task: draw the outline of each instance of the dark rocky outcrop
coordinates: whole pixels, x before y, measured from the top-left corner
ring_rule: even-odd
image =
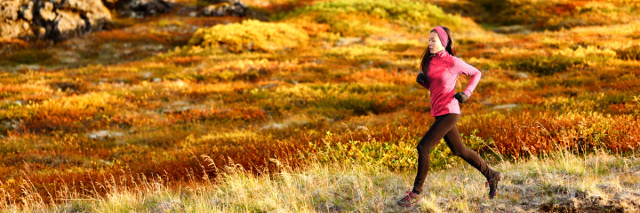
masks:
[[[0,2],[0,38],[20,38],[28,40],[35,39],[44,39],[48,40],[59,41],[89,32],[104,29],[111,21],[111,16],[108,10],[100,0],[4,0]]]
[[[116,10],[117,15],[127,17],[142,17],[151,16],[164,13],[169,12],[175,4],[173,0],[103,0],[104,4],[110,9]]]
[[[246,5],[239,0],[209,0],[205,3],[211,3],[207,6],[201,11],[200,15],[205,16],[246,16],[248,8]]]
[[[0,38],[19,38],[25,40],[51,40],[56,42],[94,31],[110,28],[112,21],[112,15],[109,11],[114,11],[114,15],[137,18],[155,15],[168,12],[176,5],[175,0],[0,0]],[[200,5],[208,5],[203,7],[189,9],[188,14],[204,16],[246,16],[249,11],[247,6],[239,0],[200,0]]]

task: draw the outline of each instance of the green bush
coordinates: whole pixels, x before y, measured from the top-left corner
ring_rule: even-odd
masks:
[[[45,49],[40,50],[31,50],[19,51],[12,54],[10,50],[8,53],[3,53],[3,59],[0,59],[0,65],[7,65],[30,64],[39,64],[46,65],[60,63],[58,57],[54,54]]]
[[[313,20],[319,23],[328,24],[330,27],[329,31],[333,33],[337,33],[342,36],[359,37],[366,37],[372,34],[383,32],[385,29],[381,27],[374,25],[371,20],[364,18],[362,13],[345,14],[341,14],[319,13]],[[366,17],[366,14],[363,15]]]
[[[524,0],[476,0],[466,5],[471,14],[478,14],[474,19],[479,22],[490,23],[502,25],[526,25],[536,30],[556,30],[581,26],[605,25],[621,23],[626,23],[635,19],[639,5],[630,1],[582,1],[562,0],[546,1]]]
[[[341,47],[333,48],[328,50],[323,54],[330,56],[352,60],[359,60],[370,59],[376,56],[383,56],[388,55],[388,51],[383,50],[379,48],[374,47],[362,46],[354,46],[352,47]]]
[[[365,115],[369,113],[381,113],[380,110],[385,108],[386,102],[385,100],[378,100],[371,97],[362,97],[355,95],[350,95],[347,97],[328,97],[327,99],[317,102],[316,103],[318,107],[323,108],[347,109],[355,115]]]
[[[583,61],[575,58],[559,56],[537,56],[531,57],[517,59],[513,61],[513,67],[519,70],[528,71],[544,75],[550,75],[559,72],[565,71],[572,66],[582,64]]]
[[[282,50],[286,50],[299,47],[305,45],[308,41],[308,36],[306,32],[288,24],[284,23],[270,23],[253,20],[246,20],[241,23],[237,23],[226,25],[217,25],[213,27],[199,29],[189,41],[189,45],[204,46],[202,47],[213,48],[218,47],[236,53],[251,51],[272,52]]]
[[[417,161],[417,153],[413,140],[409,141],[385,142],[373,140],[367,141],[342,141],[339,137],[328,131],[323,140],[323,144],[308,143],[312,151],[311,155],[322,163],[333,162],[339,162],[348,163],[355,162],[368,164],[383,165],[395,171],[406,171],[415,168]],[[441,167],[442,162],[433,162],[432,167]]]
[[[594,62],[603,62],[616,57],[617,53],[610,49],[603,49],[593,46],[587,46],[587,48],[579,47],[575,49],[567,48],[554,50],[547,54],[539,55],[522,55],[509,62],[507,66],[520,70],[533,72],[544,75],[550,75],[558,72],[562,72],[574,66],[584,64],[590,64]]]
[[[415,170],[418,158],[416,146],[420,136],[413,137],[390,141],[379,141],[374,137],[368,136],[369,141],[350,140],[346,139],[345,135],[335,135],[327,130],[321,144],[309,143],[311,151],[309,154],[321,162],[334,162],[349,163],[354,162],[375,165],[382,165],[394,171],[411,171]],[[441,142],[431,150],[431,169],[440,169],[462,161],[462,159],[455,157],[446,143]],[[467,136],[461,134],[465,144],[473,150],[482,149],[493,145],[493,140],[486,141],[475,134],[479,131],[475,129]],[[358,132],[347,133],[352,135],[363,134],[370,134],[367,132]],[[403,129],[403,126],[398,129]]]
[[[323,1],[295,10],[290,13],[282,15],[279,19],[285,19],[311,13],[316,14],[316,22],[329,24],[334,32],[343,32],[340,30],[347,30],[351,29],[339,26],[344,24],[344,19],[334,18],[346,14],[358,14],[367,15],[375,18],[387,20],[397,23],[411,30],[422,30],[429,29],[436,25],[443,25],[453,29],[460,29],[465,26],[462,17],[445,13],[441,8],[432,4],[417,1],[403,0],[389,0],[385,1],[373,0],[344,0],[340,1]]]

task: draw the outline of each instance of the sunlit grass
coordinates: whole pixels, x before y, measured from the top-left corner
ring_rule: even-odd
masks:
[[[375,1],[267,1],[269,11],[282,11],[270,22],[231,20],[236,24],[208,26],[223,21],[215,18],[164,17],[131,25],[131,28],[105,31],[92,35],[97,43],[112,43],[124,52],[129,44],[178,46],[144,59],[49,70],[28,67],[0,73],[0,180],[0,192],[9,208],[51,208],[53,203],[64,204],[57,209],[104,211],[145,211],[161,206],[197,211],[319,211],[318,206],[345,210],[386,211],[409,182],[404,173],[413,171],[416,163],[415,145],[433,121],[429,114],[429,91],[414,83],[430,27],[441,24],[453,28],[459,57],[483,72],[482,79],[468,102],[461,105],[463,113],[458,125],[466,145],[491,159],[501,159],[506,168],[523,172],[530,164],[517,165],[521,159],[534,158],[533,162],[545,165],[545,173],[563,172],[585,178],[576,190],[600,192],[588,184],[607,175],[607,169],[597,167],[600,176],[586,175],[595,172],[584,166],[572,167],[544,156],[562,149],[577,155],[565,160],[575,163],[595,148],[610,152],[604,159],[619,159],[639,147],[640,109],[637,21],[604,23],[599,21],[577,25],[554,23],[542,25],[554,30],[508,35],[482,30],[471,19],[447,13],[433,4],[403,0],[386,3]],[[434,211],[483,211],[478,184],[477,188],[441,187],[442,193],[429,194],[421,208]],[[289,178],[318,175],[324,181],[334,181],[336,185],[315,194],[294,190],[291,198],[283,191],[297,188],[257,175],[263,169],[282,170],[270,158],[290,163]],[[51,52],[20,47],[0,64],[57,63],[58,56],[47,58]],[[433,168],[469,173],[442,143],[434,149]],[[202,155],[210,156],[207,163],[224,166],[231,159],[246,170],[229,174],[209,168],[204,174],[198,158]],[[556,193],[577,182],[551,183],[546,178],[535,193]],[[175,34],[151,29],[162,28],[187,28],[195,24],[202,30]],[[258,186],[270,192],[254,201],[242,200],[254,192],[246,187]],[[107,185],[110,173],[128,181],[111,183],[117,190],[92,185],[97,181]],[[460,180],[453,171],[435,175],[445,181]],[[226,32],[242,29],[246,37],[225,38]],[[461,75],[455,91],[462,91],[469,78]],[[518,184],[526,183],[526,178],[542,176],[535,174],[518,174]],[[3,40],[6,49],[29,44]],[[465,196],[446,206],[443,197]],[[207,182],[215,176],[226,177],[220,185]],[[384,180],[403,182],[392,186],[375,185]],[[244,194],[223,193],[218,188],[235,189]],[[517,205],[520,198],[515,191],[511,202],[503,205]],[[354,163],[354,170],[344,165],[334,165],[333,161]],[[595,3],[593,13],[598,13],[607,3]],[[344,188],[359,181],[365,189]],[[405,12],[414,6],[430,13]],[[346,200],[367,195],[374,200]],[[386,192],[377,192],[376,187],[392,187]],[[324,172],[335,172],[344,176],[327,176]],[[313,183],[300,180],[301,188]],[[555,30],[561,24],[571,29]],[[251,1],[250,6],[263,5],[257,1]],[[137,175],[147,175],[150,179],[138,179]],[[621,173],[620,181],[631,178]],[[328,191],[346,195],[336,197]],[[184,183],[184,188],[171,188]],[[149,180],[159,176],[164,180]]]
[[[334,160],[322,163],[315,160],[303,167],[291,167],[285,162],[270,158],[269,163],[276,166],[277,170],[262,170],[257,173],[248,172],[245,168],[232,162],[223,165],[213,164],[208,156],[202,156],[201,161],[203,168],[219,171],[221,175],[214,177],[204,175],[204,182],[187,182],[179,186],[169,187],[164,186],[171,180],[161,176],[146,177],[141,175],[113,176],[99,186],[108,189],[104,196],[93,198],[79,197],[71,188],[65,191],[68,198],[58,205],[50,206],[48,201],[36,197],[28,197],[20,203],[27,205],[29,209],[18,209],[16,205],[3,206],[8,212],[39,211],[89,211],[104,212],[145,211],[210,212],[284,211],[306,212],[340,210],[345,211],[433,211],[437,212],[458,211],[482,212],[487,211],[507,211],[517,205],[538,203],[544,209],[567,210],[604,209],[602,203],[623,204],[626,197],[633,198],[637,192],[638,180],[632,177],[640,163],[635,156],[622,157],[599,152],[581,157],[565,152],[560,152],[539,158],[522,159],[514,162],[497,160],[491,167],[505,174],[497,198],[489,201],[483,179],[477,171],[459,161],[453,163],[446,169],[430,171],[429,182],[425,187],[421,202],[410,208],[399,207],[395,204],[411,186],[414,173],[397,173],[379,165],[359,162],[343,162]],[[536,205],[524,205],[520,209],[528,212],[539,211]],[[627,205],[615,209],[627,211],[637,210],[637,206]],[[192,172],[190,178],[204,174],[197,172]],[[451,182],[461,183],[451,186]]]

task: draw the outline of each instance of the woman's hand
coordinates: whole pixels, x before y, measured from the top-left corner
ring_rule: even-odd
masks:
[[[453,96],[453,97],[457,99],[460,103],[465,103],[468,99],[467,95],[465,93],[461,92],[458,93]]]
[[[425,74],[421,72],[417,77],[416,81],[420,84],[424,84],[426,82],[426,78],[427,79]]]

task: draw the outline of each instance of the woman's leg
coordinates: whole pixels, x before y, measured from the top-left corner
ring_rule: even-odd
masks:
[[[483,159],[475,152],[471,150],[464,145],[462,141],[457,127],[455,125],[445,134],[444,139],[446,143],[451,150],[453,154],[462,158],[468,163],[470,164],[482,173],[488,180],[493,177],[494,171],[490,169]]]
[[[426,177],[429,170],[430,162],[430,152],[432,148],[436,145],[455,124],[459,118],[459,114],[448,114],[446,115],[438,116],[435,121],[420,141],[417,147],[418,153],[418,169],[414,184],[413,192],[417,194],[421,193],[424,182]]]

